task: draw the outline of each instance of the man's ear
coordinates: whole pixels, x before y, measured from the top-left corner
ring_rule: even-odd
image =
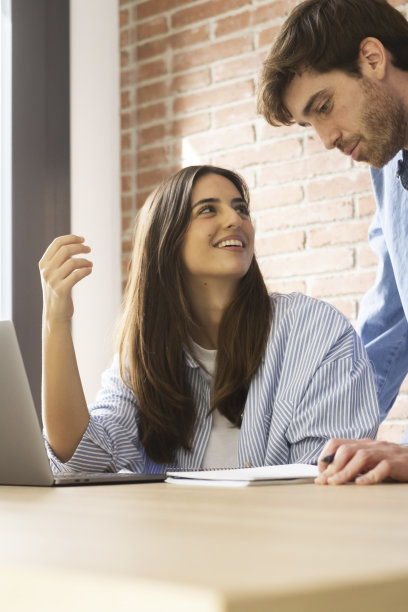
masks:
[[[377,38],[371,37],[367,37],[361,41],[359,53],[359,64],[362,75],[371,78],[376,78],[381,80],[385,77],[388,60],[388,55],[386,50],[382,43]]]

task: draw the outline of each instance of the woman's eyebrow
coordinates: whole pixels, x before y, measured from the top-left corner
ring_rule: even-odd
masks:
[[[199,205],[207,203],[215,203],[220,201],[219,198],[203,198],[192,205],[192,209]]]
[[[220,198],[203,198],[191,206],[193,210],[196,206],[208,203],[216,203],[220,202]],[[242,202],[247,203],[245,199],[242,197],[237,197],[232,199],[230,203],[232,204],[234,203],[238,203]]]

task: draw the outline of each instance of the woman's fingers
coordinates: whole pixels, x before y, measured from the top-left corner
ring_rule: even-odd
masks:
[[[62,278],[58,277],[54,282],[50,281],[50,289],[52,290],[54,299],[57,297],[64,298],[71,295],[71,292],[74,286],[87,276],[91,274],[92,270],[92,265],[88,264],[85,266],[77,266],[70,271],[70,273]]]
[[[90,247],[82,243],[85,240],[81,237],[70,235],[56,238],[51,244],[45,252],[39,263],[40,272],[43,278],[46,282],[55,281],[56,278],[61,279],[65,278],[76,269],[81,268],[92,267],[92,262],[78,256],[82,254],[90,252]]]
[[[54,240],[45,252],[39,263],[39,267],[42,274],[46,278],[50,271],[55,270],[62,266],[66,261],[73,257],[90,252],[90,247],[82,243],[85,240],[81,237],[73,236],[63,236]]]
[[[62,287],[67,287],[72,286],[77,283],[80,279],[89,274],[92,270],[93,265],[92,262],[86,259],[77,257],[71,257],[62,264],[61,266],[54,270],[49,270],[49,277],[48,282],[52,285],[59,285]]]
[[[84,238],[73,235],[57,237],[50,245],[45,252],[39,263],[43,289],[44,313],[48,318],[67,319],[73,316],[73,307],[71,295],[72,287],[91,273],[93,263],[86,258],[80,256],[86,253],[90,253],[90,248],[84,242]]]
[[[63,247],[67,245],[79,244],[83,244],[86,238],[72,234],[68,234],[70,235],[65,235],[55,238],[45,251],[42,259],[47,259],[51,258]]]

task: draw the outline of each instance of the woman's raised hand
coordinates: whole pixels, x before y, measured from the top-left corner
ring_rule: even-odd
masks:
[[[56,238],[47,249],[39,263],[43,293],[43,340],[42,397],[43,417],[49,441],[57,456],[63,461],[67,461],[74,453],[88,424],[89,415],[77,365],[74,346],[72,341],[70,321],[73,314],[72,287],[92,272],[92,263],[82,256],[90,252],[90,248],[84,244],[84,238],[74,235],[67,235]]]
[[[50,245],[45,252],[39,263],[42,284],[44,317],[49,321],[69,321],[73,316],[72,287],[91,273],[93,264],[87,259],[79,256],[90,252],[91,248],[84,244],[84,238],[74,235],[67,235],[56,238]]]

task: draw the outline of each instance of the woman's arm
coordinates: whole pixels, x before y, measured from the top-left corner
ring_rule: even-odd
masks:
[[[124,469],[136,472],[151,471],[162,471],[159,466],[153,465],[146,456],[139,438],[137,419],[138,408],[136,398],[131,389],[126,386],[121,377],[119,366],[119,356],[116,354],[111,365],[102,375],[101,379],[102,385],[93,403],[88,405],[89,421],[87,428],[72,456],[68,461],[64,462],[57,458],[46,438],[46,445],[52,469],[56,473],[64,472],[69,473],[80,471],[84,472],[117,472]]]
[[[71,319],[73,315],[73,304],[71,294],[73,286],[92,272],[92,263],[79,255],[91,252],[90,248],[84,244],[84,239],[73,234],[56,238],[48,248],[39,263],[43,294],[43,330],[42,401],[43,419],[49,442],[58,458],[65,462],[72,456],[88,424],[89,416],[77,365],[71,332]]]
[[[291,362],[286,383],[286,391],[293,406],[292,418],[286,430],[286,438],[290,445],[290,458],[291,462],[316,460],[327,440],[333,438],[375,438],[379,423],[379,408],[372,367],[360,339],[351,325],[342,314],[328,304],[311,299],[303,298],[299,303],[291,335],[294,343],[295,358]]]

